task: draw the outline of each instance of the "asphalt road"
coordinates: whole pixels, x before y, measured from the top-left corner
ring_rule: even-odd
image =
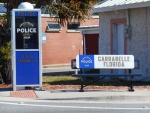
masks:
[[[57,102],[59,101],[54,101],[30,102],[22,102],[16,101],[14,102],[10,101],[12,102],[6,101],[8,102],[1,101],[0,104],[0,109],[1,113],[149,113],[150,111],[150,103],[113,103],[99,103],[84,101],[75,101],[77,102],[69,101],[65,101]]]

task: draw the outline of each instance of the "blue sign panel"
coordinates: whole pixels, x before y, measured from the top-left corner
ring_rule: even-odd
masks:
[[[33,85],[35,84],[39,84],[39,51],[16,51],[16,85],[28,85],[32,84]]]
[[[79,55],[79,67],[82,68],[94,68],[94,55]]]
[[[38,12],[34,11],[16,11],[15,14],[15,16],[24,16],[22,17],[27,16],[38,16]]]

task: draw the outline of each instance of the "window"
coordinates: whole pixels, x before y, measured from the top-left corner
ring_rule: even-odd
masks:
[[[49,22],[47,27],[47,31],[60,31],[61,29],[61,25],[59,23]]]
[[[80,25],[80,23],[78,22],[74,23],[69,23],[67,27],[68,30],[77,30]]]

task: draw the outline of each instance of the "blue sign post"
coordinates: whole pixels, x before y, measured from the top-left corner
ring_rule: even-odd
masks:
[[[12,44],[12,57],[13,81],[13,90],[16,90],[23,89],[27,86],[36,86],[42,89],[42,52],[41,25],[41,13],[40,9],[13,9],[12,12],[12,19],[11,30],[11,34],[12,40],[11,38]]]

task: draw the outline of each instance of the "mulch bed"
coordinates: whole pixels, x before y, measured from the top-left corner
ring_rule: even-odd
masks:
[[[55,85],[43,84],[43,90],[78,90],[80,89],[80,85]],[[86,87],[83,89],[92,90],[128,90],[128,87],[126,86],[97,86],[91,85]],[[136,90],[150,90],[150,85],[135,85],[134,88]],[[12,85],[10,84],[8,85],[4,84],[0,84],[0,88],[1,90],[6,89],[12,89]],[[33,89],[32,87],[31,89]]]
[[[80,89],[80,85],[50,85],[44,84],[43,87],[44,90],[60,90],[64,89],[69,90],[79,90]],[[129,87],[125,86],[95,86],[91,85],[84,88],[86,90],[128,90]],[[145,85],[147,86],[134,86],[134,89],[137,90],[150,90],[150,85]]]

